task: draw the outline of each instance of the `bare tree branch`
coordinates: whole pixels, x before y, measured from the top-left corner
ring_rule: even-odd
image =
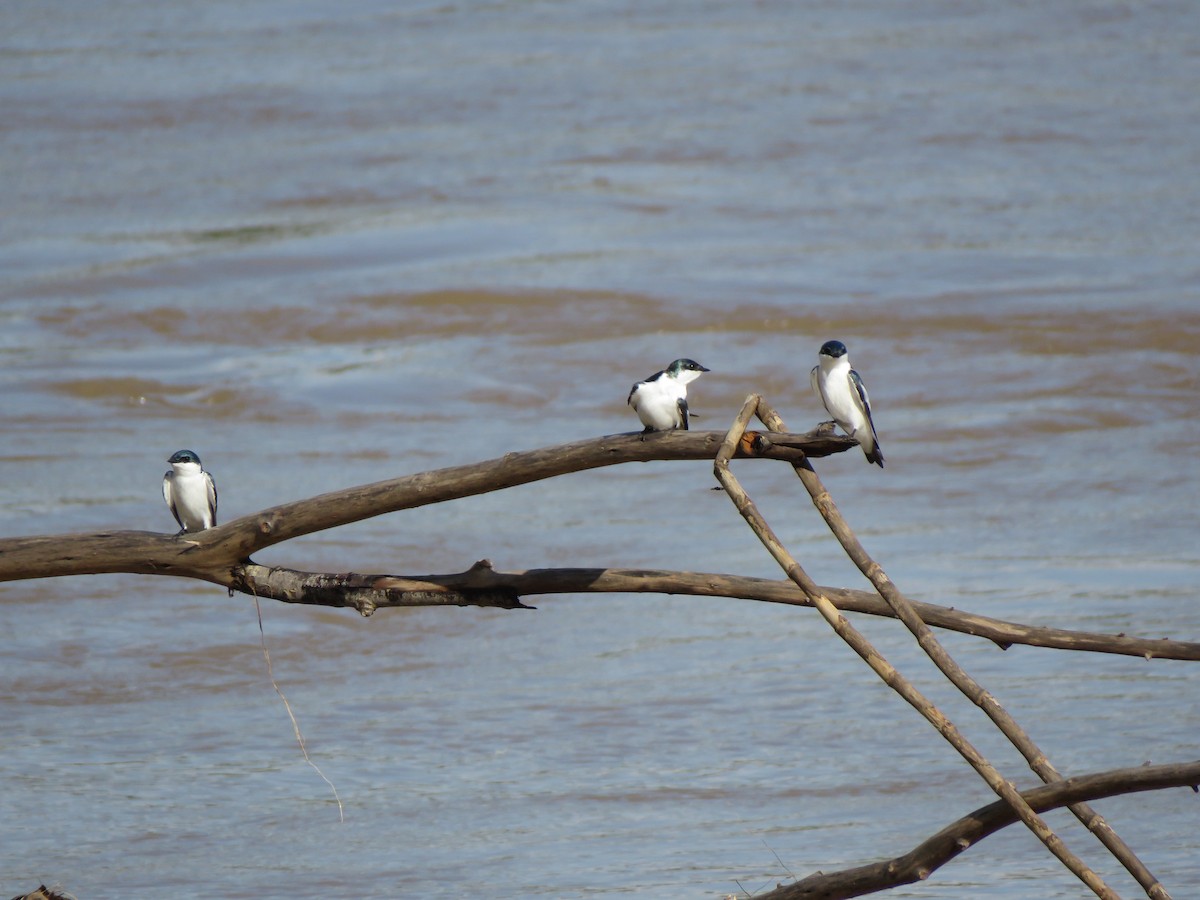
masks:
[[[799,881],[756,896],[758,900],[844,900],[927,879],[934,871],[986,837],[1017,821],[1013,810],[1002,800],[974,811],[952,823],[901,856],[858,867],[827,873],[817,872]],[[1070,778],[1020,792],[1028,805],[1039,813],[1069,805],[1118,795],[1177,787],[1190,787],[1195,791],[1200,783],[1200,761],[1185,763],[1124,768]]]
[[[365,614],[387,607],[465,605],[522,608],[521,596],[562,593],[642,592],[731,597],[767,602],[812,606],[803,592],[790,582],[720,574],[612,568],[574,568],[497,572],[482,563],[457,574],[417,575],[322,573],[259,565],[234,553],[239,541],[253,543],[266,527],[270,537],[279,538],[271,523],[283,519],[306,520],[305,533],[375,515],[602,465],[653,459],[711,459],[721,432],[674,432],[642,440],[636,435],[619,435],[513,455],[471,466],[453,467],[334,492],[255,513],[198,534],[178,538],[170,534],[129,531],[0,539],[0,581],[82,574],[123,573],[199,578],[235,590],[284,602],[354,608]],[[989,639],[1005,649],[1014,644],[1200,662],[1200,643],[1098,634],[1024,625],[912,600],[922,619],[931,625]],[[738,455],[797,461],[802,453],[817,456],[856,447],[851,440],[821,432],[799,435],[747,432]],[[840,609],[893,618],[896,614],[874,593],[824,586],[820,590]],[[482,467],[493,474],[462,484],[461,474]],[[353,495],[359,503],[353,519],[343,508],[344,499]]]
[[[123,531],[86,535],[53,535],[0,540],[0,581],[115,572],[193,577],[232,587],[230,570],[259,550],[293,538],[389,513],[507,488],[569,473],[631,462],[661,460],[710,460],[724,436],[722,432],[674,432],[647,435],[629,434],[612,435],[554,447],[511,453],[493,460],[435,470],[341,490],[276,506],[204,531],[178,537],[150,532]],[[816,432],[804,435],[776,435],[757,448],[749,435],[738,456],[786,460],[843,452],[856,445],[847,438]]]
[[[1066,850],[1011,784],[1003,780],[940,712],[904,680],[841,615],[842,610],[900,618],[919,632],[927,624],[988,638],[1004,649],[1015,643],[1056,648],[1200,661],[1200,643],[1135,638],[1029,627],[904,598],[864,551],[838,513],[806,461],[858,446],[851,440],[820,429],[804,435],[781,433],[782,421],[759,397],[751,395],[729,432],[684,432],[613,435],[359,486],[273,507],[202,532],[180,536],[132,531],[0,539],[0,581],[117,572],[203,579],[233,590],[286,602],[353,608],[368,616],[378,607],[468,605],[529,609],[521,598],[549,593],[642,592],[737,597],[759,601],[814,606],[881,677],[914,705],[978,768],[1004,801],[985,809],[992,831],[1020,817],[1101,897],[1117,896]],[[568,473],[629,462],[660,460],[707,460],[716,457],[714,470],[739,509],[792,580],[787,582],[719,574],[607,568],[577,568],[498,572],[484,559],[463,573],[415,576],[309,572],[255,563],[251,553],[296,537],[396,511],[507,488]],[[804,479],[811,472],[813,499],[848,552],[881,594],[815,585],[769,529],[728,468],[733,457],[788,461]],[[946,843],[940,834],[916,849],[904,866],[887,864],[885,884],[878,874],[853,876],[856,884],[873,878],[871,891],[928,876]],[[1042,791],[1061,791],[1066,803],[1076,803],[1075,780],[1056,781]],[[771,434],[744,431],[755,411],[767,422]],[[953,856],[979,837],[954,834]],[[1166,892],[1154,880],[1149,896],[1166,900]],[[859,893],[804,893],[795,896],[855,896]]]

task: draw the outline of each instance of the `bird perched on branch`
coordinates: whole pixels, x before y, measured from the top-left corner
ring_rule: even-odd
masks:
[[[165,473],[162,484],[163,496],[174,517],[181,527],[179,535],[211,528],[216,524],[217,492],[214,480],[208,472],[204,471],[199,457],[194,451],[184,449],[174,453],[168,460],[173,469]]]
[[[868,462],[884,467],[884,460],[874,426],[867,391],[858,373],[850,367],[847,349],[841,341],[831,340],[823,344],[819,352],[819,364],[812,369],[810,378],[813,390],[817,393],[834,422],[861,446]]]
[[[643,381],[634,384],[626,401],[633,408],[644,426],[643,435],[654,431],[687,430],[689,418],[686,386],[709,369],[690,359],[682,358],[674,361],[664,370],[658,372]]]

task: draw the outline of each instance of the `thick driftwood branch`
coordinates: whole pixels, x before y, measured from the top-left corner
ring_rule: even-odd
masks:
[[[477,563],[468,571],[455,576],[402,577],[389,575],[335,574],[305,572],[250,563],[235,568],[231,587],[242,592],[290,603],[338,607],[352,607],[367,617],[380,607],[407,606],[483,606],[509,609],[530,608],[521,602],[519,593],[511,587],[486,577],[487,573],[495,574],[489,561],[484,560]],[[448,579],[440,583],[435,578]]]
[[[751,393],[736,417],[714,461],[714,474],[747,524],[790,579],[806,594],[837,635],[890,687],[923,716],[1003,800],[1029,829],[1064,866],[1082,881],[1102,900],[1119,900],[1119,895],[1105,884],[1098,874],[1083,862],[1027,803],[1017,790],[965,736],[947,716],[892,665],[832,604],[780,540],[731,471],[730,462],[752,416],[764,416],[768,408],[760,396]],[[924,628],[913,609],[887,595],[886,599],[909,628],[914,620]],[[807,466],[807,460],[801,460],[800,465]]]
[[[296,536],[391,511],[433,503],[585,469],[631,461],[709,459],[715,454],[720,432],[679,432],[655,435],[643,442],[638,435],[619,435],[507,456],[475,465],[448,468],[339,491],[269,509],[192,536],[129,531],[0,539],[0,581],[83,574],[124,573],[197,578],[239,591],[278,601],[355,608],[367,615],[377,607],[468,605],[522,608],[521,596],[558,593],[639,592],[720,596],[811,606],[804,594],[790,582],[718,574],[608,568],[534,570],[503,573],[478,565],[465,573],[416,576],[305,572],[288,568],[260,566],[236,554],[247,546],[267,545],[283,539],[282,521],[292,522],[285,536]],[[911,600],[928,624],[990,639],[1004,649],[1014,644],[1200,662],[1200,643],[1097,634],[1027,626]],[[802,435],[747,432],[736,455],[797,461],[802,453],[818,457],[857,446],[851,440],[819,431]],[[891,609],[874,594],[831,587],[820,588],[839,609],[893,617]],[[343,506],[353,498],[353,514]]]
[[[198,578],[229,586],[231,568],[248,560],[252,553],[286,540],[392,512],[489,492],[575,472],[636,461],[712,459],[725,434],[718,432],[675,432],[651,434],[644,441],[639,434],[612,435],[548,448],[506,454],[500,458],[467,465],[444,468],[341,490],[276,506],[198,533],[180,536],[131,531],[0,539],[0,581],[99,573],[159,574]],[[757,450],[751,434],[739,449],[739,456],[793,461],[805,455],[820,457],[844,451],[857,445],[847,438],[816,432],[804,435],[774,435]]]
[[[842,900],[885,890],[926,879],[937,869],[986,837],[1015,822],[1017,818],[1007,803],[998,801],[974,811],[952,823],[901,856],[862,866],[829,873],[817,872],[792,884],[755,896],[756,900]],[[1196,787],[1200,782],[1200,761],[1186,763],[1133,767],[1079,776],[1023,791],[1022,796],[1032,809],[1040,813],[1065,806],[1117,795],[1176,787]]]

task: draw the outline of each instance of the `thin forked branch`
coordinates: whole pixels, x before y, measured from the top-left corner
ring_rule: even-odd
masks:
[[[880,564],[870,556],[837,507],[832,497],[806,458],[791,464],[822,517],[847,554],[896,615],[915,637],[928,657],[956,688],[981,709],[1021,754],[1035,773],[1046,783],[1060,782],[1063,778],[1042,750],[990,692],[961,667],[939,641],[915,608],[903,595],[887,575]],[[1068,805],[1070,810],[1130,872],[1152,900],[1171,900],[1168,891],[1102,816],[1089,805],[1083,802]],[[758,417],[772,431],[786,432],[786,427],[779,414],[760,397],[757,408]]]
[[[994,792],[1009,805],[1020,819],[1057,859],[1103,900],[1116,900],[1119,896],[1059,838],[1021,796],[1015,787],[965,738],[954,724],[883,657],[867,639],[838,612],[778,538],[731,471],[730,461],[737,446],[743,440],[749,420],[756,414],[761,398],[751,394],[735,419],[717,455],[714,465],[714,474],[752,530],[784,571],[806,594],[833,629],[872,669],[877,675],[920,713],[980,775]]]

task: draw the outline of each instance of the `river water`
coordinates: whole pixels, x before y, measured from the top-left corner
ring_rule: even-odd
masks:
[[[874,556],[908,595],[1031,624],[1199,640],[1200,312],[1200,8],[1189,2],[1016,4],[475,2],[14,2],[0,7],[0,380],[0,536],[174,527],[158,491],[167,456],[184,446],[199,452],[221,487],[221,520],[337,488],[638,427],[624,402],[630,383],[685,355],[712,368],[690,391],[697,428],[726,429],[747,393],[762,391],[797,431],[823,418],[806,376],[824,339],[842,338],[870,389],[888,468],[868,467],[857,451],[819,462],[818,471]],[[186,580],[100,576],[0,585],[0,785],[0,893],[56,882],[79,897],[725,896],[902,852],[992,796],[951,750],[844,648],[813,611],[722,599],[632,595],[540,597],[537,612],[433,609],[355,613],[264,604],[261,617],[275,677],[346,813],[301,754],[266,668],[253,600]],[[455,572],[486,556],[501,570],[563,565],[653,567],[780,577],[701,462],[612,468],[373,520],[269,549],[259,561],[332,571]],[[1194,759],[1200,742],[1200,670],[1191,664],[995,646],[950,635],[945,641],[1067,773]],[[1022,830],[1009,828],[897,897],[1076,898],[1087,893]],[[1200,800],[1184,789],[1096,803],[1179,899],[1200,894]],[[821,583],[864,588],[786,466],[756,462],[737,471],[783,539]],[[978,713],[949,691],[895,622],[861,619],[859,625],[1019,785],[1034,780]],[[1079,826],[1057,813],[1050,823],[1126,897],[1139,891]]]

